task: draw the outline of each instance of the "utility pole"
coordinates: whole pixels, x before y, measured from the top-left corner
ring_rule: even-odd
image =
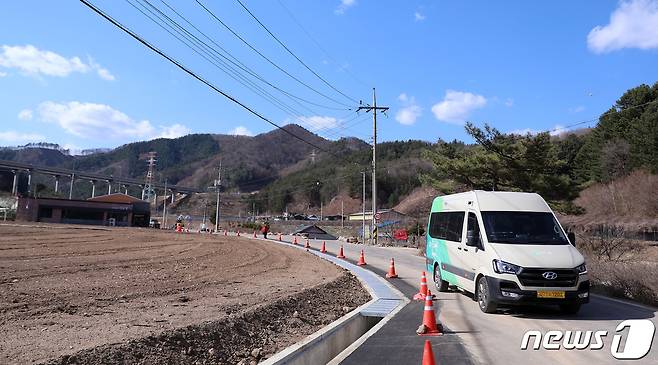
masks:
[[[69,200],[71,200],[73,196],[73,192],[75,177],[75,173],[73,173],[71,174],[70,183],[69,196]]]
[[[362,203],[362,214],[363,212],[362,221],[362,228],[363,242],[365,245],[365,214],[366,194],[366,171],[362,171],[363,177],[363,182]]]
[[[344,229],[344,202],[345,201],[341,200],[341,229]]]
[[[166,213],[167,199],[166,195],[167,191],[167,180],[165,179],[164,187],[164,191],[163,198],[164,196],[163,203],[163,225],[165,228],[165,230],[167,226],[166,221],[167,217]]]
[[[219,232],[218,231],[220,212],[220,200],[221,178],[221,171],[222,165],[220,159],[220,162],[218,172],[218,176],[217,180],[214,181],[214,185],[216,190],[216,207],[215,228],[215,233]]]
[[[157,161],[156,156],[157,158],[157,153],[152,151],[148,153],[148,169],[145,181],[144,188],[144,200],[149,201],[152,199],[154,200],[154,204],[157,208],[157,202],[154,191],[153,186],[153,180],[155,176],[155,166]],[[110,190],[112,185],[108,185],[108,190]],[[110,192],[108,191],[108,195]],[[166,196],[166,190],[165,193]]]
[[[390,107],[385,107],[377,106],[375,88],[373,88],[373,105],[359,106],[356,111],[364,110],[367,112],[373,111],[373,139],[372,162],[372,226],[371,230],[373,233],[372,244],[377,245],[377,229],[375,217],[377,213],[377,203],[376,194],[377,190],[376,181],[376,156],[377,134],[377,112],[380,111],[384,114]]]

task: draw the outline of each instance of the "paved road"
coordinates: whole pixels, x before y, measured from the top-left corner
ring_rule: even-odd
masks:
[[[601,364],[615,364],[623,361],[612,358],[610,350],[616,326],[622,321],[628,319],[649,319],[658,327],[656,317],[658,310],[634,304],[596,296],[575,316],[564,316],[551,307],[541,308],[529,308],[492,315],[482,313],[475,302],[468,296],[459,292],[451,292],[438,294],[439,320],[461,339],[474,362],[484,364],[530,363],[534,365],[549,364],[582,364],[587,362]],[[524,333],[529,330],[537,330],[545,333],[550,330],[608,331],[608,335],[603,339],[605,344],[603,350],[521,350],[520,346]],[[424,268],[424,258],[417,255],[417,250],[404,248],[365,247],[367,265],[386,271],[391,257],[395,257],[397,272],[401,280],[410,285],[418,286],[420,273]],[[630,364],[658,364],[658,340],[654,340],[654,345],[649,354],[639,361],[625,361]],[[343,243],[346,256],[355,260],[363,246]],[[337,253],[340,243],[336,241],[327,241],[327,249],[332,253]],[[310,241],[313,248],[320,248],[321,241]]]

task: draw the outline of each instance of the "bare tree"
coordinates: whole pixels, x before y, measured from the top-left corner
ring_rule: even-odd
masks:
[[[640,243],[626,237],[624,229],[619,227],[606,226],[601,229],[597,235],[581,235],[582,248],[588,256],[593,257],[601,261],[617,263],[624,262],[631,260],[635,254],[640,253],[644,248]]]

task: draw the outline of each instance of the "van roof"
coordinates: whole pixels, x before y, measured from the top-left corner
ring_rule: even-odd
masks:
[[[523,211],[546,212],[551,212],[551,209],[541,196],[535,193],[492,191],[475,190],[461,193],[442,196],[435,198],[432,205],[432,212],[447,210],[464,210],[470,207],[477,210],[484,211]]]

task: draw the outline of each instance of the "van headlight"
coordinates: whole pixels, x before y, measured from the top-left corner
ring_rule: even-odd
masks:
[[[579,273],[577,274],[583,275],[581,274],[586,274],[587,272],[586,264],[584,263],[575,268],[575,270]]]
[[[493,262],[493,268],[495,272],[500,274],[502,273],[515,274],[519,274],[522,268],[520,266],[505,262],[500,260],[494,259]]]

